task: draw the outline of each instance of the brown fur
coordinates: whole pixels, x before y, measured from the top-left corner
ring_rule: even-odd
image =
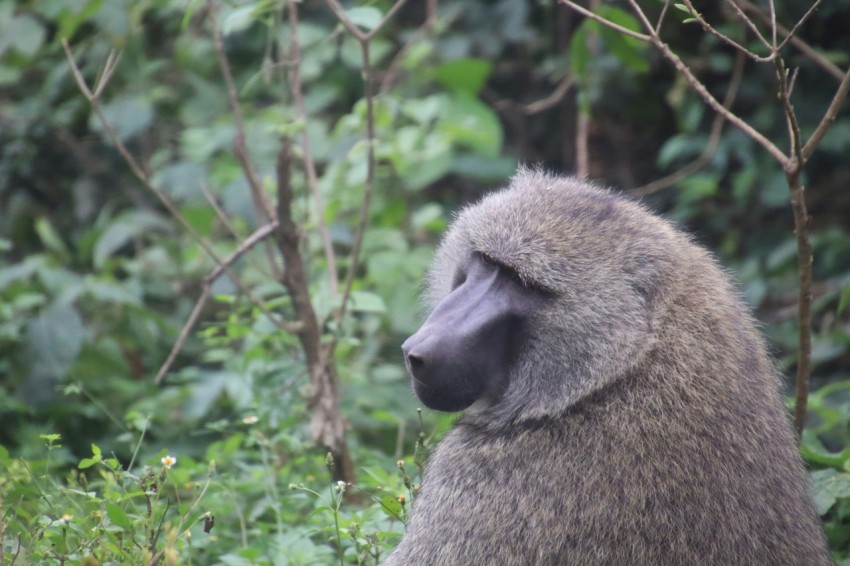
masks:
[[[728,277],[709,254],[669,224],[637,204],[580,181],[522,169],[507,190],[490,195],[458,216],[437,255],[427,295],[433,306],[450,292],[456,269],[475,250],[515,269],[526,282],[550,292],[554,298],[537,315],[524,349],[510,371],[510,380],[500,398],[463,417],[432,453],[405,535],[386,565],[513,564],[644,565],[819,565],[832,563],[812,502],[806,476],[779,390],[778,378],[756,325]]]

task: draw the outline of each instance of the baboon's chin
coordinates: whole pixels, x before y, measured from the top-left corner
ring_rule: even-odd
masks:
[[[435,387],[424,383],[411,376],[411,380],[416,395],[423,404],[430,409],[445,412],[457,412],[465,410],[473,404],[480,396],[479,392],[467,391],[449,391],[444,387]]]

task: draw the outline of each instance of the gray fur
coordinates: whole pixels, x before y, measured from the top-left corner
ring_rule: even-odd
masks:
[[[444,239],[430,274],[427,298],[433,307],[450,292],[455,271],[474,250],[514,268],[526,282],[551,292],[555,298],[539,312],[502,396],[461,419],[432,454],[403,539],[385,565],[699,565],[817,565],[833,563],[811,500],[807,479],[780,393],[778,377],[755,323],[728,277],[706,251],[642,206],[575,179],[554,177],[538,171],[520,170],[507,190],[495,193],[461,212]]]

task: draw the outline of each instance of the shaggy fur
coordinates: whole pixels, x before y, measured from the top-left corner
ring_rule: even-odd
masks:
[[[812,503],[806,476],[779,390],[779,380],[754,321],[728,277],[709,254],[668,223],[640,205],[576,179],[554,177],[538,171],[521,170],[507,188],[462,211],[446,236],[431,271],[427,296],[432,307],[451,292],[457,271],[474,251],[514,269],[525,282],[552,295],[536,317],[500,397],[462,418],[431,455],[405,534],[385,565],[741,565],[823,565],[833,563]]]

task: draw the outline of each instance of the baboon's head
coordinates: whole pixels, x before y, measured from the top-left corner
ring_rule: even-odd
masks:
[[[421,328],[402,345],[416,395],[430,408],[455,412],[472,407],[500,419],[532,418],[558,414],[591,392],[626,375],[654,345],[654,326],[664,283],[666,240],[679,237],[670,226],[645,211],[641,206],[577,180],[552,177],[537,171],[521,170],[507,189],[490,195],[460,213],[444,239],[430,273],[427,296],[433,311]]]

